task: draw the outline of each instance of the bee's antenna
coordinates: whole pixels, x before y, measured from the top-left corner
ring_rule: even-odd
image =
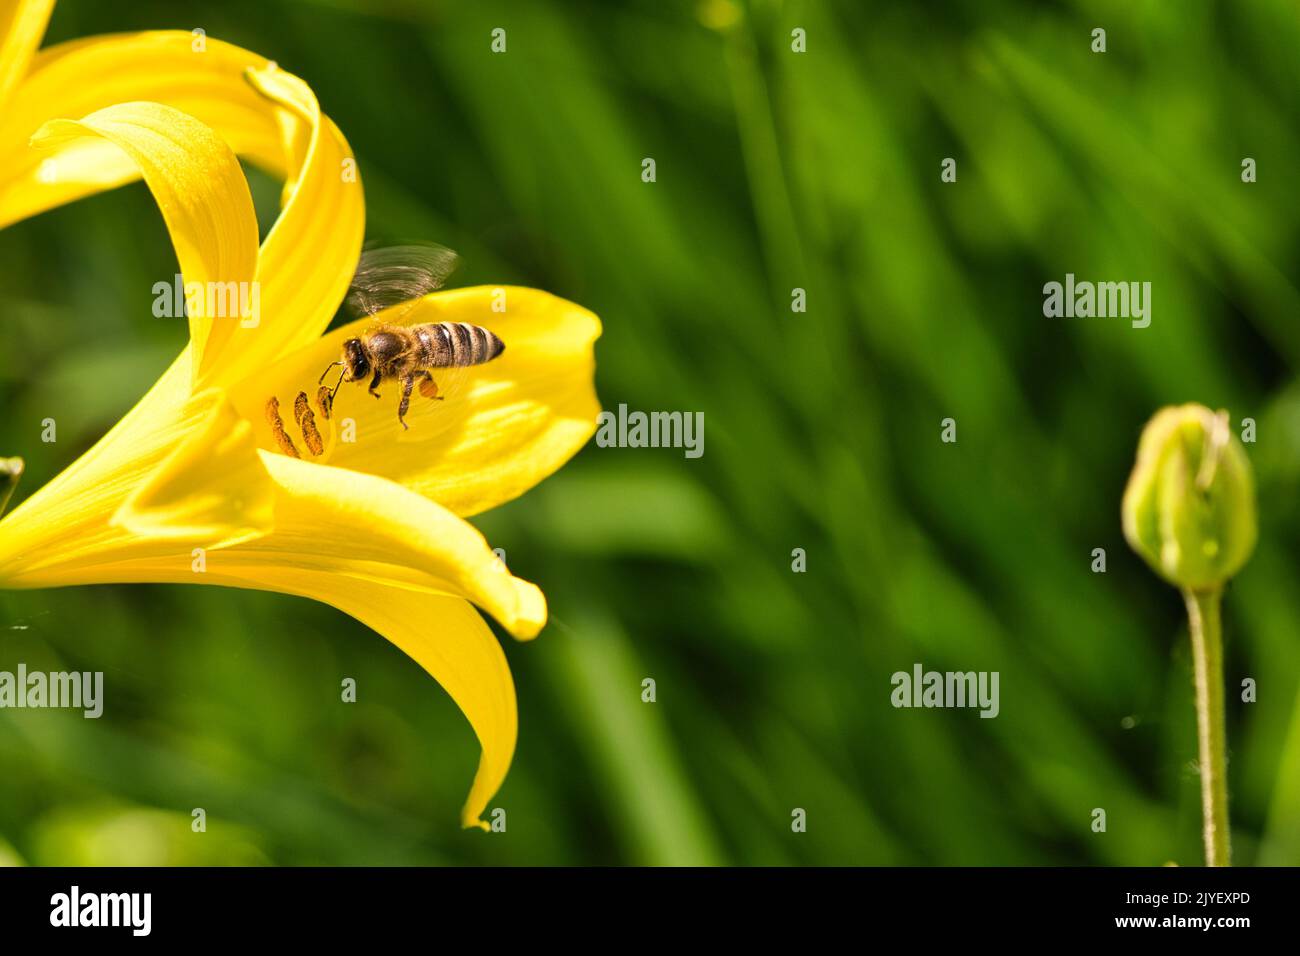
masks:
[[[332,390],[330,394],[331,402],[332,402],[338,391],[344,379],[345,371],[341,371],[339,378]],[[343,363],[339,362],[334,364],[342,365]],[[321,378],[324,379],[324,373]]]
[[[318,385],[323,383],[325,377],[333,366],[341,366],[345,364],[341,361],[335,361],[330,363],[322,373],[322,374],[318,380]],[[337,385],[335,389],[337,391]]]

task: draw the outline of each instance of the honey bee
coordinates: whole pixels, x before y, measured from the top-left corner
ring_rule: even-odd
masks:
[[[442,400],[454,393],[466,368],[491,361],[503,352],[506,345],[492,331],[477,325],[450,322],[404,325],[399,321],[421,297],[441,287],[460,259],[452,250],[430,243],[369,247],[363,252],[345,301],[346,310],[356,318],[365,318],[406,302],[411,307],[343,343],[340,359],[328,365],[318,381],[314,412],[305,392],[300,391],[294,400],[294,420],[310,453],[317,458],[327,453],[331,443],[328,434],[322,436],[317,416],[328,427],[333,417],[334,398],[343,383],[369,380],[368,391],[379,399],[378,386],[385,381],[395,381],[402,387],[397,417],[404,430],[409,428],[405,420],[414,386],[429,400]],[[301,457],[281,418],[278,398],[272,396],[266,404],[266,416],[274,440],[286,456]],[[322,384],[332,368],[342,368],[333,387]],[[442,380],[442,389],[434,378],[435,369]]]
[[[411,392],[418,382],[421,394],[430,399],[442,399],[432,369],[456,370],[485,363],[499,356],[506,347],[499,337],[480,325],[444,322],[408,326],[391,323],[379,325],[343,342],[341,359],[328,365],[317,383],[322,383],[332,368],[341,367],[341,376],[330,393],[330,402],[343,382],[359,382],[369,378],[368,392],[379,399],[378,385],[387,380],[397,381],[402,388],[397,417],[404,430],[409,428],[404,419],[409,408]],[[372,315],[394,304],[413,301],[441,287],[460,259],[453,251],[432,243],[373,247],[363,252],[345,303],[357,317]]]
[[[483,364],[499,356],[506,348],[501,339],[488,329],[467,323],[442,322],[407,326],[387,324],[381,325],[343,343],[341,359],[330,364],[322,374],[321,382],[333,367],[342,366],[342,372],[334,391],[344,382],[359,382],[369,378],[368,392],[376,398],[382,397],[377,390],[382,381],[391,380],[399,381],[402,389],[398,409],[398,420],[404,429],[409,428],[404,420],[409,407],[411,393],[418,380],[421,394],[430,399],[440,398],[432,370],[465,367]]]

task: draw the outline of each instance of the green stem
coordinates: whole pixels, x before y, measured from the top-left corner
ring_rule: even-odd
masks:
[[[1223,664],[1220,611],[1222,588],[1217,587],[1203,591],[1183,590],[1188,613],[1193,654],[1196,710],[1198,722],[1198,737],[1206,866],[1230,866],[1230,837],[1228,811]]]

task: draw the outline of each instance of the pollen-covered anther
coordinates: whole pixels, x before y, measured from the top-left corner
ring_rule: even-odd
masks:
[[[304,441],[313,456],[318,457],[322,455],[324,450],[324,445],[315,422],[315,416],[311,408],[306,391],[300,391],[295,398],[294,411],[295,420],[302,433]]]
[[[323,418],[327,421],[331,420],[332,414],[333,393],[329,387],[323,385],[318,388],[316,396],[316,401],[317,407]]]
[[[278,445],[283,453],[294,458],[301,457],[290,436],[286,433],[279,409],[279,402],[277,397],[273,396],[268,399],[265,409],[266,418]]]

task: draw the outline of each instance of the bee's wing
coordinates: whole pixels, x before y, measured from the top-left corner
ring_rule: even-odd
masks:
[[[459,256],[452,250],[434,243],[409,243],[398,245],[378,245],[367,247],[362,253],[345,301],[346,308],[356,319],[369,316],[395,305],[419,298],[442,287],[459,262]]]

